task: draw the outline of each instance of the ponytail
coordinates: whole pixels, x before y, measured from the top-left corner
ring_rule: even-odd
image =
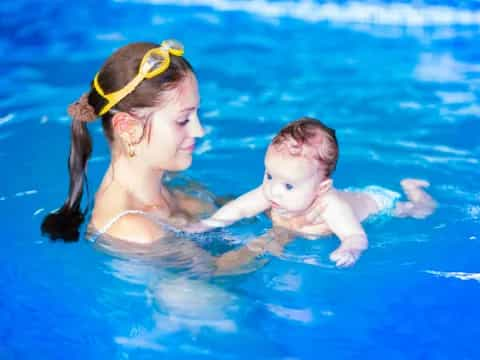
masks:
[[[84,186],[86,186],[86,164],[92,152],[92,141],[86,123],[95,120],[97,117],[93,108],[89,105],[87,94],[84,94],[77,102],[69,106],[68,111],[73,120],[71,127],[71,142],[68,166],[70,178],[68,198],[62,207],[58,210],[46,216],[43,221],[41,227],[42,235],[48,235],[51,240],[63,239],[66,242],[77,241],[79,237],[79,227],[83,223],[87,210],[81,211],[81,203]]]

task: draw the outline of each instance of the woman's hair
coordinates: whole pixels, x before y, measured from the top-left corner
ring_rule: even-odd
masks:
[[[316,119],[307,117],[303,117],[288,124],[276,135],[272,141],[272,145],[279,151],[287,150],[291,156],[300,156],[311,157],[320,163],[325,172],[325,176],[330,177],[336,166],[339,154],[339,150],[335,130],[328,127],[320,121]]]
[[[77,241],[79,237],[79,227],[83,222],[88,209],[82,211],[81,202],[84,188],[87,184],[86,177],[86,164],[92,152],[92,141],[86,124],[96,119],[100,111],[106,105],[107,100],[95,90],[92,82],[90,91],[80,97],[78,101],[69,106],[68,113],[72,117],[70,154],[68,160],[68,166],[70,178],[68,198],[60,209],[47,215],[44,219],[41,226],[42,234],[48,235],[52,240],[61,239],[65,241]],[[185,58],[170,54],[171,62],[166,71],[150,79],[144,79],[131,93],[116,104],[111,110],[130,112],[137,108],[157,106],[163,92],[176,87],[180,81],[194,70]],[[136,76],[142,59],[148,50],[160,46],[153,43],[140,42],[127,45],[119,49],[108,58],[98,74],[98,81],[104,93],[107,94],[121,89]],[[109,111],[102,116],[102,127],[109,142],[113,142],[113,130],[112,123],[113,111]]]

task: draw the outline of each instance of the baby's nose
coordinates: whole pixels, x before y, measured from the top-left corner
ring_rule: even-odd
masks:
[[[273,197],[277,198],[281,196],[282,192],[281,184],[274,184],[272,187],[271,194],[272,192],[272,197]]]

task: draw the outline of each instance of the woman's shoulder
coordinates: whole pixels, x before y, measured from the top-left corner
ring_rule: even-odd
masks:
[[[165,231],[161,225],[145,213],[129,211],[127,212],[111,225],[110,229],[106,232],[110,235],[114,237],[141,244],[148,244],[157,240],[165,235]]]
[[[142,211],[130,209],[128,199],[123,197],[119,194],[114,197],[108,196],[111,194],[102,194],[102,196],[96,198],[95,205],[90,223],[92,227],[96,229],[98,235],[106,234],[110,236],[132,242],[146,244],[157,240],[165,234],[164,228],[147,213]]]
[[[99,236],[105,234],[112,237],[139,244],[149,244],[159,239],[165,235],[165,231],[161,225],[157,222],[147,213],[141,211],[131,210],[125,210],[114,215],[109,218],[99,219],[92,218],[92,226],[97,229]]]

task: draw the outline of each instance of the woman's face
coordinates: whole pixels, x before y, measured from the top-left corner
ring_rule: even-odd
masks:
[[[163,106],[157,108],[153,108],[154,112],[151,116],[151,133],[146,132],[144,140],[145,147],[143,152],[144,158],[148,166],[156,170],[177,171],[185,170],[191,165],[192,159],[192,155],[195,145],[195,138],[200,138],[204,136],[204,131],[200,123],[197,112],[199,105],[199,97],[197,81],[194,75],[190,73],[173,89],[166,92],[162,95],[163,102]]]

